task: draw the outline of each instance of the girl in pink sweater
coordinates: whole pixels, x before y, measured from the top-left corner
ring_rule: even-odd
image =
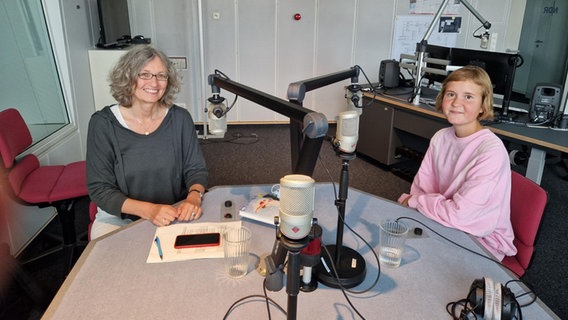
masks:
[[[493,95],[491,81],[486,72],[479,67],[467,66],[451,73],[444,82],[436,100],[436,108],[444,114],[452,127],[441,129],[432,137],[429,147],[411,186],[410,194],[400,195],[399,203],[416,209],[424,215],[446,226],[456,228],[473,235],[498,259],[502,260],[504,256],[517,254],[513,242],[514,236],[510,219],[511,174],[508,154],[501,140],[488,129],[483,127],[478,120],[493,119]]]

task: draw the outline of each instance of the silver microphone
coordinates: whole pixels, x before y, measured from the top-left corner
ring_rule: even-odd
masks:
[[[333,141],[335,146],[337,146],[340,151],[347,153],[351,153],[355,151],[358,138],[359,124],[359,115],[357,111],[352,110],[339,113],[337,121],[337,127],[336,136]]]
[[[227,108],[225,104],[223,103],[225,99],[217,94],[215,94],[210,98],[208,99],[210,103],[207,107],[208,122],[209,128],[209,132],[213,135],[224,135],[227,130],[227,119],[226,112]]]
[[[312,226],[315,197],[315,182],[311,177],[304,175],[295,174],[285,176],[280,179],[280,197],[279,224],[280,232],[286,237],[293,240],[305,238],[310,232]]]

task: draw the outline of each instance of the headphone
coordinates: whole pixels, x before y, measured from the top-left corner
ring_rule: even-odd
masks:
[[[468,313],[475,313],[475,319],[498,320],[503,320],[522,319],[520,307],[514,295],[510,289],[500,283],[495,282],[490,278],[475,279],[471,285],[469,293],[466,300],[469,305]]]

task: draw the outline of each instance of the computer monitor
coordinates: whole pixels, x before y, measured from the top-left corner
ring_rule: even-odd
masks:
[[[511,99],[513,85],[518,58],[517,54],[468,49],[456,48],[452,48],[451,53],[451,66],[458,66],[474,65],[483,68],[488,74],[493,85],[493,90],[495,94],[502,95],[502,109],[500,115],[503,118],[508,118],[509,114],[508,110]]]
[[[104,48],[114,48],[128,45],[128,42],[121,42],[121,39],[129,38],[131,36],[131,32],[129,23],[128,0],[97,0],[100,28],[100,36],[98,40],[97,47]]]
[[[451,56],[451,52],[452,48],[442,46],[434,45],[427,45],[426,52],[426,57],[431,58],[445,60],[449,60]],[[438,82],[442,83],[447,76],[433,73],[425,72],[423,78],[429,79],[429,84],[432,84],[434,82]],[[443,65],[432,63],[427,63],[428,68],[439,69],[443,72],[445,72],[445,66]]]

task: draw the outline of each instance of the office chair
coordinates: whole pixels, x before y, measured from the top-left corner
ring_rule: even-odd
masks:
[[[88,241],[92,240],[91,239],[91,231],[94,220],[95,220],[98,209],[97,205],[93,202],[91,201],[89,205],[89,216],[88,235]]]
[[[15,109],[7,109],[0,112],[0,153],[2,165],[0,165],[0,181],[5,185],[9,195],[13,200],[21,204],[37,206],[41,208],[50,206],[55,208],[62,228],[62,245],[27,261],[24,264],[62,250],[64,251],[66,272],[72,267],[75,247],[77,243],[75,228],[74,206],[76,201],[88,196],[86,185],[86,161],[80,161],[64,165],[41,166],[36,155],[28,154],[17,159],[20,154],[32,144],[32,138],[29,130],[20,113]]]
[[[515,237],[513,242],[517,249],[517,254],[514,256],[507,256],[503,259],[502,263],[514,272],[519,277],[523,276],[527,268],[529,267],[534,250],[534,244],[542,217],[547,203],[548,197],[547,192],[541,187],[533,181],[512,170],[511,201],[511,221]]]

